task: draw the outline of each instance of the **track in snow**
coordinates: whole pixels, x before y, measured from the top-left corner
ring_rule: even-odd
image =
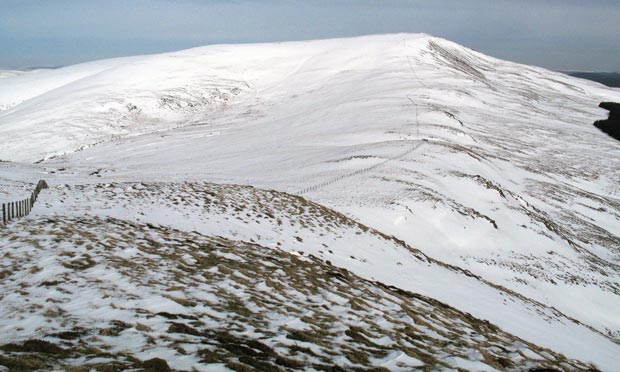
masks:
[[[368,167],[360,169],[350,173],[342,175],[326,181],[303,189],[297,192],[296,195],[301,195],[324,188],[342,180],[360,175],[366,173],[386,164],[391,161],[398,160],[410,154],[421,146],[424,142],[418,142],[405,152]],[[416,139],[416,141],[419,141],[419,108],[416,102],[411,96],[411,94],[418,90],[415,88],[406,95],[407,98],[415,108]],[[406,56],[408,65],[413,74],[414,77],[421,86],[426,87],[426,86],[418,76],[411,62],[410,56]],[[406,47],[406,40],[403,41]]]
[[[415,144],[414,143],[413,147],[402,153],[396,156],[391,157],[371,166],[360,169],[354,171],[334,178],[314,185],[303,189],[295,193],[298,195],[301,195],[321,189],[328,186],[345,179],[357,176],[361,174],[366,173],[395,160],[398,160],[410,154],[424,144],[424,142],[419,142]]]

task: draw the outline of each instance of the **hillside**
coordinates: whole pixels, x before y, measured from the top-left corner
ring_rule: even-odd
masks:
[[[620,321],[614,309],[620,308],[620,146],[591,124],[608,114],[598,106],[601,101],[620,102],[620,92],[601,85],[539,68],[494,59],[448,41],[426,35],[401,34],[290,43],[210,46],[172,53],[101,61],[0,79],[0,160],[1,198],[12,201],[43,177],[53,188],[43,193],[30,218],[40,226],[48,215],[54,221],[114,218],[142,230],[145,225],[276,249],[277,255],[305,253],[370,283],[381,283],[426,298],[490,323],[514,337],[606,370],[613,370],[620,347]],[[5,230],[21,239],[25,221]],[[41,334],[33,331],[20,335],[20,340]]]
[[[229,368],[236,371],[269,370],[375,371],[447,368],[521,370],[525,368],[553,367],[562,370],[586,370],[590,367],[518,339],[488,324],[434,300],[356,277],[345,270],[326,264],[312,255],[273,254],[272,249],[251,244],[108,218],[53,219],[37,218],[13,225],[22,231],[22,237],[7,240],[6,230],[0,231],[2,242],[3,293],[12,293],[2,298],[2,327],[27,338],[34,332],[47,341],[32,339],[16,344],[5,332],[0,339],[0,363],[13,369],[75,367],[71,370],[120,370],[153,366],[155,358],[168,360],[174,370],[209,370]]]

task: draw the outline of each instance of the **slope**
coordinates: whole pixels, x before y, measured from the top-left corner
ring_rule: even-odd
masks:
[[[482,280],[557,311],[595,331],[589,337],[605,336],[606,347],[586,347],[585,337],[567,337],[567,328],[528,328],[524,311],[515,322],[508,319],[511,309],[496,311],[503,300],[493,294],[488,307],[468,305],[475,316],[488,320],[521,337],[579,358],[599,350],[613,350],[620,337],[620,321],[614,311],[620,304],[618,289],[620,147],[591,125],[606,114],[597,107],[600,101],[620,101],[620,92],[593,83],[538,68],[493,59],[447,41],[429,36],[405,34],[293,43],[207,47],[157,56],[139,57],[125,65],[39,95],[0,114],[0,134],[6,139],[0,150],[0,159],[19,161],[47,160],[16,173],[14,164],[3,164],[6,179],[29,181],[46,172],[51,184],[80,184],[105,182],[204,181],[252,185],[300,194],[389,235],[393,235],[437,261],[472,272]],[[408,289],[434,297],[445,293],[412,281]],[[477,285],[462,293],[486,299],[488,285]],[[360,275],[355,259],[336,263]],[[614,365],[604,356],[591,356],[609,370]],[[397,265],[398,256],[382,255],[386,265]],[[392,281],[405,284],[407,275],[397,271]],[[462,309],[469,301],[449,302],[448,294],[443,300]],[[192,99],[213,94],[213,100]],[[0,81],[0,91],[12,87]]]
[[[296,196],[244,186],[201,183],[114,183],[109,184],[57,186],[42,194],[33,212],[35,216],[48,216],[54,219],[88,220],[93,217],[121,219],[149,226],[169,226],[180,231],[192,232],[252,243],[273,249],[301,256],[309,255],[329,265],[346,268],[365,279],[375,281],[433,298],[495,324],[531,342],[548,347],[584,361],[595,361],[604,367],[612,364],[618,347],[602,335],[553,308],[521,296],[509,290],[499,287],[457,267],[446,265],[430,258],[405,243],[354,221],[339,213]],[[582,350],[582,342],[586,342],[592,347]],[[557,339],[556,334],[563,334],[563,338]]]
[[[168,364],[175,370],[246,371],[260,370],[393,371],[417,369],[432,370],[456,368],[517,371],[523,368],[557,368],[568,371],[588,370],[592,367],[556,354],[503,332],[496,327],[434,300],[356,277],[348,272],[326,264],[311,255],[275,254],[272,249],[245,243],[109,218],[59,219],[38,218],[21,221],[11,226],[21,232],[18,236],[1,229],[2,278],[0,364],[15,370],[65,369],[78,370],[152,370],[155,365],[164,370]]]

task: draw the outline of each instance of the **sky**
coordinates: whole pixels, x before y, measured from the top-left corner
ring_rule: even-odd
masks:
[[[420,32],[442,37],[499,58],[565,71],[620,71],[620,0],[304,0],[32,0],[0,0],[0,68],[52,67],[111,57],[164,52],[211,44],[264,42],[331,38],[381,33]]]

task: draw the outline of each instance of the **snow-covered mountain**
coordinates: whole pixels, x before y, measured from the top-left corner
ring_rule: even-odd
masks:
[[[3,78],[19,75],[23,73],[23,71],[17,70],[0,70],[0,79]]]
[[[42,177],[53,187],[42,195],[29,220],[37,224],[69,218],[73,221],[112,218],[139,226],[148,225],[245,242],[300,255],[301,251],[362,278],[433,299],[484,320],[525,341],[606,370],[615,369],[620,344],[620,145],[591,124],[608,113],[597,106],[602,101],[620,101],[620,91],[544,69],[494,59],[440,38],[424,35],[399,34],[316,41],[249,45],[217,45],[172,53],[101,61],[0,79],[0,180],[4,186],[0,198],[17,199]],[[52,330],[3,322],[4,342],[23,340]],[[25,228],[22,223],[8,226],[2,238],[9,242]],[[91,239],[99,241],[101,232],[93,230]]]

